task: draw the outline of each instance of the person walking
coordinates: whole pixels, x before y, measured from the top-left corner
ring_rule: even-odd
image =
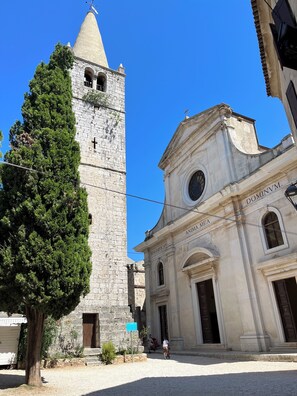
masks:
[[[165,337],[163,341],[163,345],[162,343],[163,349],[163,354],[165,359],[170,359],[170,355],[169,342],[167,338]]]

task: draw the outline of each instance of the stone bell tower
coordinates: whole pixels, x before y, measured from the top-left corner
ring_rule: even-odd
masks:
[[[91,7],[84,20],[73,48],[75,62],[71,72],[73,91],[73,108],[76,118],[76,140],[80,143],[81,159],[80,170],[81,184],[87,189],[90,223],[89,243],[92,253],[92,272],[90,282],[90,292],[81,302],[74,312],[67,316],[67,321],[63,320],[64,332],[69,332],[69,322],[75,330],[78,342],[86,348],[97,348],[107,341],[113,341],[118,348],[124,347],[126,337],[125,324],[132,321],[128,304],[127,267],[126,232],[126,196],[125,119],[125,79],[124,68],[120,65],[117,71],[109,68],[96,18]]]

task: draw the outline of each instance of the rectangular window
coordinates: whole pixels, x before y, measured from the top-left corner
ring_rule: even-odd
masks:
[[[287,89],[286,94],[286,95],[290,108],[294,121],[296,127],[297,129],[297,97],[294,85],[292,81],[290,81],[290,83]]]
[[[293,27],[295,26],[295,22],[292,13],[290,6],[287,0],[279,0],[276,5],[272,12],[272,16],[277,30],[279,32],[283,23]]]
[[[280,226],[278,218],[275,212],[268,212],[263,219],[263,227],[264,227],[267,244],[268,249],[271,249],[275,247],[283,245],[284,243]]]
[[[287,67],[292,69],[297,70],[297,25],[288,1],[286,0],[279,0],[276,5],[272,12],[272,16],[274,21],[274,25],[270,24],[276,48],[277,53],[282,67]]]

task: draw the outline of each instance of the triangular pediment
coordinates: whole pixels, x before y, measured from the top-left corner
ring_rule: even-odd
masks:
[[[167,147],[159,163],[159,167],[165,170],[166,164],[172,155],[178,150],[193,136],[197,133],[197,139],[199,139],[199,133],[202,129],[206,129],[215,122],[220,123],[220,115],[225,114],[231,115],[232,111],[228,105],[222,103],[193,116],[185,119],[180,123]]]

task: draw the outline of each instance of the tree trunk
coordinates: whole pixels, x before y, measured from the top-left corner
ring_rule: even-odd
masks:
[[[31,307],[26,307],[26,315],[28,323],[27,347],[26,360],[26,384],[33,386],[42,386],[40,367],[41,359],[41,352],[42,338],[44,326],[45,315],[41,312]]]

